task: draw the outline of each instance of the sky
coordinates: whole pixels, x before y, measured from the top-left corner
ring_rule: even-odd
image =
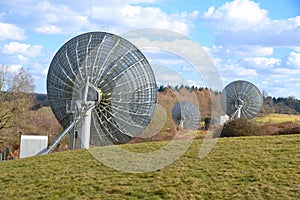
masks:
[[[23,67],[34,77],[37,93],[46,93],[46,81],[48,69],[51,61],[57,50],[67,41],[73,37],[85,32],[96,31],[103,31],[121,35],[126,32],[146,28],[165,29],[180,33],[201,46],[213,62],[220,76],[224,87],[229,83],[236,80],[246,80],[252,82],[262,91],[266,92],[269,96],[284,97],[293,96],[300,99],[300,5],[297,0],[278,0],[274,1],[266,0],[167,0],[111,0],[107,1],[97,0],[48,0],[0,0],[0,65],[7,66],[9,71],[14,71]],[[183,73],[188,84],[202,85],[203,81],[197,76],[192,75],[189,64],[168,53],[154,56],[152,51],[145,53],[146,57],[155,64],[154,69],[164,66],[170,66],[179,74]],[[166,79],[172,83],[170,76],[159,76]],[[173,79],[179,79],[174,74]]]

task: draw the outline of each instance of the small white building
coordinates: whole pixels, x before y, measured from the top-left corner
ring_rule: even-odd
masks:
[[[227,115],[223,115],[225,116],[219,116],[219,119],[218,124],[220,125],[224,125],[224,123],[225,123],[229,120],[229,116]]]
[[[29,135],[21,135],[20,144],[20,158],[23,158],[33,156],[45,149],[47,148],[48,144],[48,136]]]

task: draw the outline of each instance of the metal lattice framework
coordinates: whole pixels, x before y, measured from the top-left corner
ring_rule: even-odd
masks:
[[[221,99],[221,103],[223,110],[227,112],[226,113],[231,119],[243,117],[249,119],[253,118],[254,117],[258,114],[259,114],[262,108],[263,104],[263,98],[261,93],[259,89],[253,84],[247,81],[239,80],[231,83],[227,85],[224,89],[222,93]]]
[[[172,110],[172,118],[175,123],[182,128],[193,129],[197,129],[199,126],[200,120],[201,118],[199,109],[193,104],[188,102],[180,102],[175,104]]]
[[[89,32],[73,38],[64,44],[58,51],[51,62],[47,78],[47,91],[49,102],[55,116],[65,129],[74,124],[75,128],[81,126],[88,110],[90,110],[90,144],[98,146],[103,145],[125,143],[140,134],[146,126],[150,123],[157,101],[157,87],[154,75],[151,67],[144,55],[135,46],[125,39],[113,34],[104,32]]]

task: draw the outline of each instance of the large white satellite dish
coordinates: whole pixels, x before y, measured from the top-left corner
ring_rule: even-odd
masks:
[[[88,148],[91,146],[97,146],[126,143],[141,133],[150,122],[157,102],[157,87],[153,71],[145,56],[133,44],[121,37],[107,32],[91,32],[82,34],[71,39],[62,46],[55,55],[50,65],[47,78],[47,92],[49,103],[54,114],[57,119],[65,130],[51,143],[49,147],[44,153],[48,153],[52,151],[66,134],[71,132],[71,140],[70,145],[73,149],[74,141],[74,133],[77,133],[77,144],[78,148]]]

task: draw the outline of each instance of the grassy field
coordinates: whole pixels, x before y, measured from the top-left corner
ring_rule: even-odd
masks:
[[[266,116],[259,116],[254,118],[253,121],[264,124],[265,123],[276,123],[289,122],[293,122],[300,123],[300,115],[296,115],[280,114],[270,114]]]
[[[185,154],[172,164],[162,169],[152,172],[134,174],[117,171],[105,166],[97,160],[86,150],[70,151],[0,163],[0,199],[141,199],[262,199],[300,199],[300,154],[299,150],[300,142],[300,135],[286,135],[284,136],[253,137],[221,138],[211,153],[203,159],[199,159],[198,155],[202,140],[195,140]],[[156,149],[166,144],[166,142],[150,142],[146,143],[132,144],[123,145],[125,149],[143,152]]]

